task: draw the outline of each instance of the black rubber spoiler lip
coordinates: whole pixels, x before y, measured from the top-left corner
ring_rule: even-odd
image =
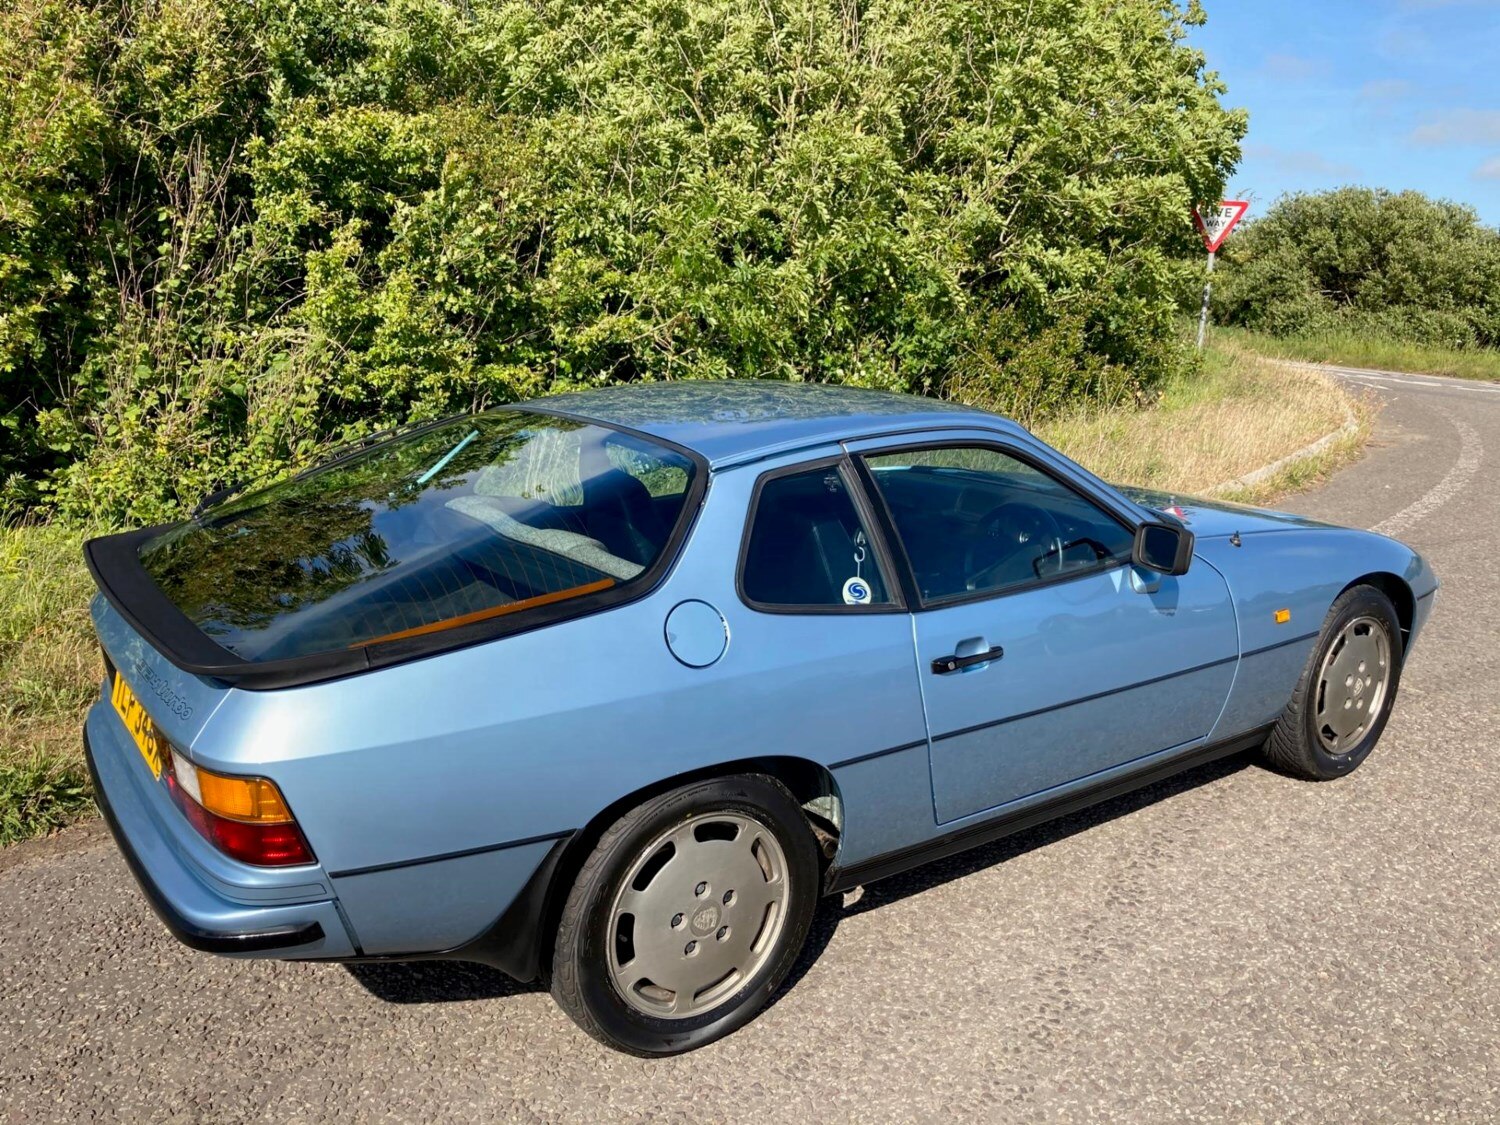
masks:
[[[161,525],[87,540],[83,548],[84,557],[97,588],[117,613],[140,635],[175,666],[188,673],[255,689],[270,689],[326,680],[366,670],[372,666],[366,648],[339,650],[291,659],[260,662],[246,661],[218,645],[183,613],[150,577],[140,562],[139,551],[145,542],[178,525]]]

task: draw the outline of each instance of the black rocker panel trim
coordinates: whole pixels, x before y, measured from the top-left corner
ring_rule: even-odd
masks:
[[[836,893],[893,876],[938,859],[948,857],[1139,789],[1179,773],[1263,744],[1271,729],[1270,725],[1214,743],[1198,746],[1097,785],[950,832],[914,846],[895,850],[847,867],[831,866],[825,880],[825,893]]]

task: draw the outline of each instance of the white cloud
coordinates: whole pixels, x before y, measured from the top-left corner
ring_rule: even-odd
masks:
[[[1356,179],[1360,174],[1359,169],[1345,163],[1333,160],[1314,150],[1291,150],[1265,144],[1251,142],[1243,145],[1241,149],[1247,158],[1267,163],[1280,172],[1293,175],[1304,175],[1341,180]]]
[[[1500,143],[1500,109],[1486,110],[1471,108],[1458,108],[1441,113],[1413,131],[1410,138],[1415,143],[1427,145],[1464,145]]]
[[[1473,174],[1474,178],[1480,180],[1491,180],[1500,181],[1500,155],[1491,158],[1476,168]]]

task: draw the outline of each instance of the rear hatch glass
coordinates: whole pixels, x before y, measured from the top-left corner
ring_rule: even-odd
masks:
[[[647,438],[570,418],[506,410],[436,424],[215,508],[202,518],[167,530],[141,546],[138,561],[155,584],[196,627],[243,661],[275,661],[427,637],[484,621],[531,621],[605,601],[649,581],[684,518],[697,469],[689,456]]]

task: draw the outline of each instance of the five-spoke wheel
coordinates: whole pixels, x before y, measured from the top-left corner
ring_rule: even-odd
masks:
[[[1385,725],[1399,685],[1402,656],[1402,635],[1398,615],[1387,594],[1372,586],[1357,585],[1342,593],[1332,606],[1292,698],[1268,740],[1266,753],[1275,765],[1298,776],[1321,780],[1342,776],[1357,767],[1372,750]]]
[[[809,824],[794,797],[776,780],[762,775],[741,775],[692,783],[642,803],[604,832],[582,868],[562,913],[553,959],[552,988],[559,1003],[586,1031],[612,1046],[640,1055],[673,1054],[703,1045],[749,1021],[785,979],[806,936],[818,894],[819,860]]]

